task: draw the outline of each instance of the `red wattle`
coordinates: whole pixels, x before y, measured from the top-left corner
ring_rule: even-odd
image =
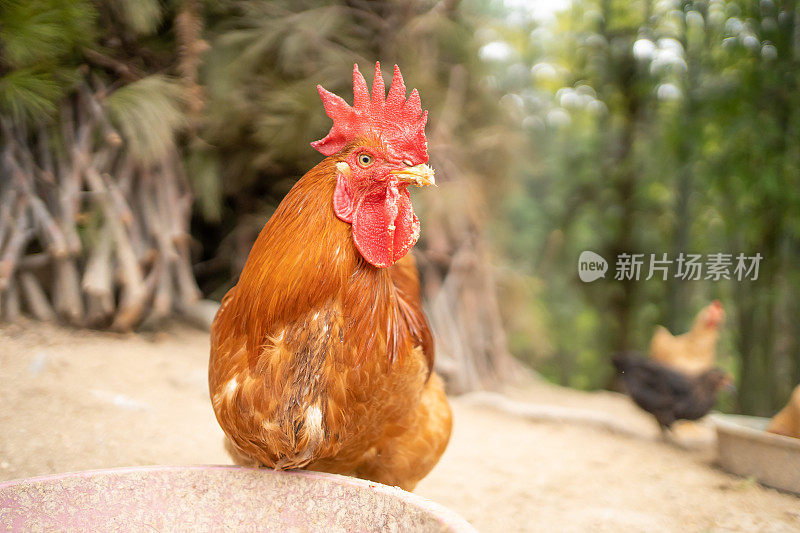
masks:
[[[420,234],[420,224],[418,219],[413,210],[409,193],[406,187],[400,191],[400,198],[398,204],[398,214],[395,220],[395,228],[393,249],[394,251],[393,262],[397,261],[407,254],[417,241]]]
[[[346,178],[339,176],[334,196],[334,210],[338,218],[352,224],[352,232],[355,245],[365,260],[374,266],[384,268],[390,266],[405,255],[418,240],[420,229],[419,221],[413,211],[409,194],[406,188],[399,188],[395,185],[391,185],[371,191],[354,201],[348,188]]]

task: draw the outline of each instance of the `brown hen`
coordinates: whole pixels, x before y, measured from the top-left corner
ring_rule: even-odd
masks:
[[[800,439],[800,384],[794,390],[787,405],[773,417],[767,429],[768,432],[783,435]]]
[[[721,303],[716,299],[698,314],[689,332],[679,335],[673,335],[665,328],[661,326],[657,327],[650,344],[650,357],[663,365],[691,376],[697,376],[713,368],[716,361],[716,351],[720,327],[724,320],[725,314]]]

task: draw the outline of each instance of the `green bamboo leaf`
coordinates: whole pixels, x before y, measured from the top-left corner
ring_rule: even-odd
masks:
[[[94,35],[94,20],[97,14],[91,3],[85,0],[64,1],[60,0],[3,0],[0,4],[0,39],[2,58],[13,67],[31,66],[36,63],[55,63],[80,47],[90,44]]]
[[[35,121],[44,119],[52,115],[56,110],[56,102],[62,95],[62,86],[54,80],[51,74],[34,68],[24,68],[11,71],[0,79],[0,108],[3,112],[8,113],[16,120],[21,121],[27,118]]]
[[[138,0],[134,1],[126,0],[110,0],[108,4],[122,21],[132,30],[139,35],[149,35],[155,32],[162,21],[164,17],[165,12],[159,0]]]
[[[105,106],[114,122],[119,128],[134,155],[145,162],[156,162],[175,146],[175,136],[180,129],[185,126],[186,120],[183,108],[184,100],[181,86],[178,81],[161,75],[153,75],[125,86],[111,94],[105,101]]]

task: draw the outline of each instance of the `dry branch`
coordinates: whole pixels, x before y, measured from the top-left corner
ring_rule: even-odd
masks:
[[[113,292],[112,253],[110,232],[104,227],[93,248],[85,269],[82,281],[82,287],[85,294],[87,303],[86,320],[88,325],[98,327],[111,322],[115,306]]]
[[[68,324],[131,330],[147,317],[160,319],[196,301],[200,295],[191,270],[189,223],[192,198],[179,155],[173,151],[154,164],[135,160],[104,110],[101,97],[108,91],[97,78],[93,80],[96,94],[87,82],[82,83],[75,95],[63,103],[57,127],[14,122],[0,116],[0,172],[11,179],[0,180],[0,320],[14,320],[22,309],[40,320],[59,320]]]
[[[56,274],[53,285],[52,294],[53,302],[56,313],[65,322],[76,325],[83,325],[85,319],[83,302],[80,287],[78,267],[72,258],[56,258],[55,263],[55,270]]]
[[[34,275],[28,272],[22,272],[19,276],[27,308],[34,318],[44,321],[56,321],[56,315],[51,306],[47,295],[37,279]]]
[[[16,224],[11,227],[11,235],[0,256],[0,291],[4,291],[8,286],[16,268],[20,257],[26,244],[33,237],[33,231],[29,228],[26,210],[26,203],[22,200],[18,200],[15,215]]]
[[[15,280],[11,280],[6,290],[2,294],[2,309],[0,309],[0,316],[4,321],[13,322],[20,316],[20,305],[19,294],[17,288],[17,284]]]

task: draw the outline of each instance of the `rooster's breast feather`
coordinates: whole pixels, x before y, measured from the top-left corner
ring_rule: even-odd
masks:
[[[335,163],[330,157],[303,177],[282,202],[257,238],[238,283],[225,298],[212,327],[209,379],[212,402],[218,421],[238,452],[265,465],[277,468],[300,468],[313,464],[324,465],[325,471],[349,473],[367,461],[371,449],[408,449],[416,434],[424,429],[437,435],[433,462],[413,463],[415,471],[426,473],[439,457],[449,435],[450,416],[440,380],[428,379],[434,355],[433,338],[422,308],[418,275],[411,255],[387,269],[376,268],[360,258],[353,243],[350,226],[335,216],[331,200],[335,183]],[[441,424],[424,406],[426,394],[435,399]],[[383,478],[371,470],[369,476],[394,482],[394,478]],[[374,458],[381,465],[382,455]]]

